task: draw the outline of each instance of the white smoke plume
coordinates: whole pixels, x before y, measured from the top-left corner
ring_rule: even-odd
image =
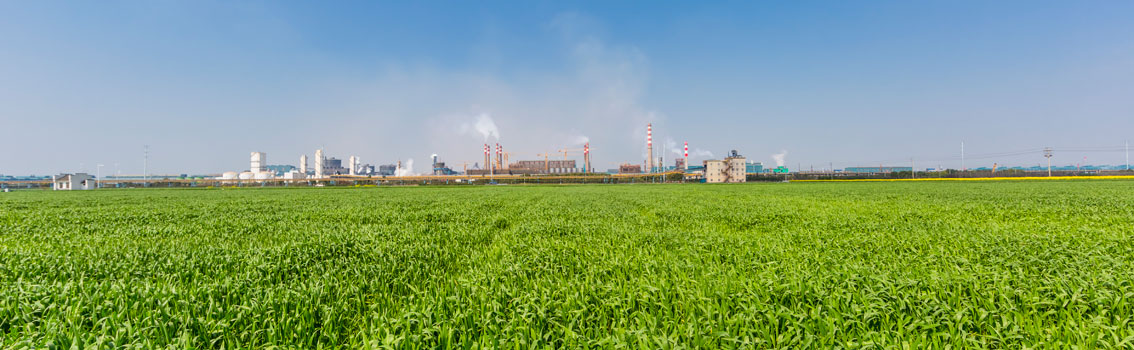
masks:
[[[584,135],[580,135],[571,139],[571,145],[583,145],[589,142],[590,141],[589,137],[588,137]]]
[[[414,160],[411,158],[406,161],[404,167],[398,167],[395,171],[395,176],[399,177],[408,176],[414,176],[413,169]]]
[[[468,122],[461,124],[460,131],[463,134],[478,134],[482,136],[485,142],[488,142],[490,137],[496,140],[500,140],[500,133],[498,128],[491,116],[487,113],[481,113],[475,117],[475,121],[470,123]]]
[[[774,160],[777,166],[784,166],[785,164],[785,158],[788,152],[786,150],[782,150],[780,153],[774,154],[771,156]]]
[[[666,146],[671,152],[677,156],[682,157],[684,156],[684,143],[680,144],[680,145],[670,138],[666,138]],[[691,148],[689,153],[691,157],[695,157],[712,158],[714,154],[710,151],[697,148]]]

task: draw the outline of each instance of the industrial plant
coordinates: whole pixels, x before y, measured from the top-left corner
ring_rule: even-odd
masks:
[[[588,139],[575,148],[568,147],[539,152],[509,150],[501,142],[470,145],[482,152],[483,158],[473,162],[447,163],[436,153],[429,157],[429,166],[414,172],[413,160],[394,160],[380,164],[365,163],[358,155],[331,155],[322,148],[297,156],[297,165],[270,162],[268,152],[254,151],[249,153],[249,168],[210,175],[159,175],[155,174],[102,176],[79,173],[24,177],[0,176],[0,190],[21,186],[28,188],[49,186],[56,190],[87,190],[109,186],[118,187],[148,186],[152,183],[221,185],[268,184],[277,185],[300,184],[323,186],[344,183],[356,184],[406,183],[603,183],[670,182],[701,183],[741,183],[749,181],[782,181],[788,179],[809,179],[940,176],[954,176],[953,171],[930,168],[917,172],[913,166],[869,165],[806,171],[791,170],[783,164],[784,153],[773,155],[776,161],[775,167],[765,168],[763,163],[748,160],[737,150],[727,151],[723,159],[712,159],[708,152],[698,152],[709,157],[696,164],[690,161],[689,141],[685,141],[676,151],[672,139],[655,150],[653,123],[645,125],[644,160],[619,162],[617,167],[600,171],[592,164],[592,145]],[[1000,167],[994,164],[991,168],[962,169],[963,173],[985,176],[1023,176],[1029,174],[1062,175],[1095,174],[1105,171],[1122,171],[1128,168],[1108,169],[1090,166],[1036,167]],[[665,157],[667,152],[679,155],[667,164]],[[1046,147],[1043,154],[1050,159],[1051,149]]]
[[[673,161],[671,166],[665,165],[665,158],[661,153],[655,158],[652,124],[646,124],[646,158],[640,164],[624,163],[617,168],[599,172],[592,166],[590,142],[584,142],[580,148],[560,148],[554,151],[521,153],[508,150],[501,143],[483,144],[483,159],[470,165],[467,161],[461,164],[460,169],[451,168],[436,154],[431,155],[429,171],[422,173],[414,173],[399,160],[393,163],[376,165],[363,163],[359,156],[351,155],[345,157],[346,161],[326,154],[324,149],[315,149],[313,161],[305,154],[298,157],[298,166],[282,164],[273,165],[268,162],[268,153],[259,151],[251,152],[248,170],[225,172],[214,178],[218,180],[300,180],[353,179],[397,177],[432,177],[497,178],[514,176],[539,177],[555,176],[559,178],[566,176],[646,176],[665,175],[674,176],[683,180],[693,180],[711,183],[726,183],[745,182],[746,173],[753,171],[760,172],[763,166],[755,162],[755,168],[734,150],[725,160],[705,160],[701,166],[690,166],[688,141],[684,143],[684,156]],[[533,154],[538,158],[516,159],[520,154]]]

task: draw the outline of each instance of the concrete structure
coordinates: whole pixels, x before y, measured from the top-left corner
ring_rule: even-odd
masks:
[[[704,174],[705,181],[708,183],[739,183],[746,182],[746,158],[738,154],[734,149],[728,157],[723,160],[708,160],[704,162],[705,169]]]
[[[348,159],[348,171],[349,175],[357,175],[357,171],[359,164],[359,157],[355,156],[350,156]]]
[[[324,169],[324,165],[325,161],[323,152],[322,148],[315,151],[315,178],[325,178]]]
[[[87,190],[96,188],[97,185],[96,180],[93,176],[85,173],[77,173],[75,174],[63,174],[52,177],[53,185],[53,190]]]
[[[300,158],[300,165],[299,169],[300,173],[305,174],[307,173],[308,167],[308,162],[307,164],[308,159],[306,155],[302,155]]]
[[[251,152],[251,161],[250,172],[257,173],[265,172],[267,163],[266,153],[262,152]]]

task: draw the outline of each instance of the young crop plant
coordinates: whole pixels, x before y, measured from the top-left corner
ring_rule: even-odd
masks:
[[[1134,183],[1126,180],[1090,181],[759,183],[718,186],[644,185],[200,189],[105,190],[76,192],[16,191],[0,196],[0,348],[763,348],[774,349],[821,348],[1133,348],[1134,336]]]

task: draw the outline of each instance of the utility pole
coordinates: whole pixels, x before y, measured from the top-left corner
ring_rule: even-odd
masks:
[[[1125,143],[1125,150],[1126,170],[1128,171],[1130,170],[1129,153],[1129,143],[1127,140]]]
[[[911,157],[911,179],[917,178],[916,177],[916,165],[914,161],[914,158]]]
[[[1045,147],[1044,152],[1044,157],[1047,158],[1047,165],[1048,177],[1051,177],[1051,157],[1053,156],[1051,147]]]
[[[96,169],[96,188],[101,188],[101,167],[105,166],[101,164],[97,164]]]
[[[149,145],[144,145],[144,159],[143,182],[143,187],[148,187],[148,163]]]
[[[962,172],[966,170],[965,166],[964,151],[964,143],[962,140],[961,145],[961,168]]]

